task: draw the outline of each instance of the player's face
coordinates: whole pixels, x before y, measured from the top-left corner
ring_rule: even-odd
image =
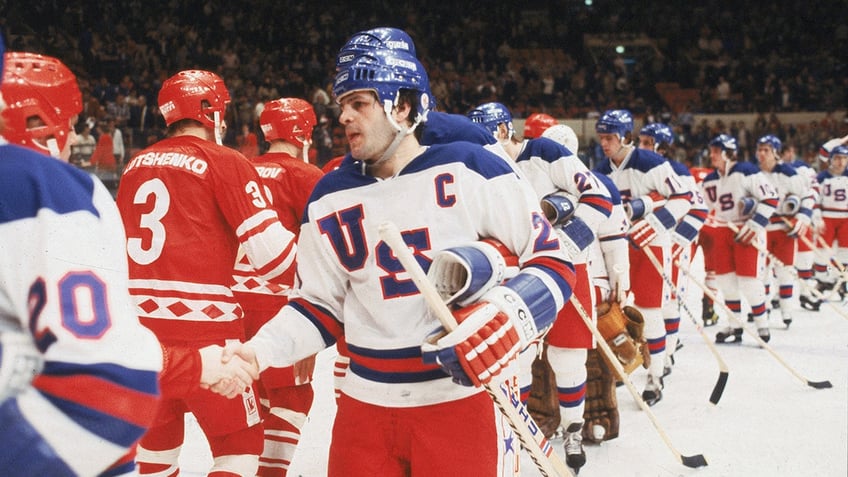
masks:
[[[709,146],[709,155],[711,163],[711,166],[721,171],[723,171],[725,167],[727,159],[721,147],[715,146]]]
[[[340,98],[339,103],[341,110],[339,121],[343,125],[352,156],[357,159],[370,163],[376,161],[389,146],[395,134],[376,95],[371,90],[358,90],[350,93]]]
[[[639,148],[647,150],[654,151],[654,138],[650,136],[644,135],[639,135]]]
[[[615,161],[619,161],[624,158],[617,157],[623,146],[622,141],[619,135],[614,133],[601,133],[598,135],[600,144],[605,156]]]
[[[765,171],[771,171],[774,167],[777,161],[777,157],[776,156],[773,148],[767,144],[759,144],[757,148],[756,155],[760,165],[761,169]]]
[[[848,165],[848,155],[834,155],[830,160],[830,164],[829,168],[831,173],[837,175],[841,175],[845,170]]]

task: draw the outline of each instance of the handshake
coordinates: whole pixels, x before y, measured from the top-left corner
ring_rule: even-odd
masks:
[[[233,398],[243,393],[246,389],[250,388],[253,381],[259,378],[259,367],[254,350],[243,343],[233,341],[227,343],[225,347],[217,345],[210,345],[199,350],[202,367],[200,379],[200,386],[229,398]]]

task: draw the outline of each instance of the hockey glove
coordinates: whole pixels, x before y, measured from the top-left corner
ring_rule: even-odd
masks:
[[[444,301],[449,304],[456,302],[460,306],[465,306],[475,302],[485,293],[505,280],[514,277],[518,272],[518,258],[500,242],[492,239],[486,239],[461,246],[448,248],[437,253],[432,262],[427,274]]]
[[[784,197],[784,198],[780,205],[779,212],[782,215],[788,216],[792,216],[797,214],[801,207],[801,202],[800,198],[796,195],[791,194]]]
[[[486,384],[513,360],[528,343],[523,341],[525,327],[535,327],[529,310],[519,295],[507,287],[499,286],[484,295],[480,301],[453,312],[459,325],[450,333],[441,328],[430,334],[422,345],[422,356],[425,363],[438,363],[452,378],[454,382],[467,386],[479,386]],[[533,330],[530,335],[537,335],[539,331]]]
[[[564,223],[573,216],[576,208],[574,201],[566,192],[557,192],[559,193],[550,194],[544,197],[541,201],[541,206],[542,210],[552,225],[559,225]]]
[[[657,209],[655,212],[646,216],[632,225],[628,233],[631,241],[634,245],[640,248],[646,247],[659,233],[663,233],[675,225],[676,222],[673,216],[665,209]]]
[[[755,199],[749,197],[745,197],[740,199],[738,205],[739,209],[739,213],[741,217],[746,219],[750,217],[754,212],[757,202]]]
[[[788,237],[796,237],[801,236],[805,234],[807,229],[811,226],[811,219],[807,215],[798,213],[793,219],[790,219],[790,221],[793,225],[787,233]]]
[[[745,223],[739,230],[735,236],[735,240],[740,243],[748,245],[754,240],[759,233],[764,230],[764,226],[753,219],[748,219]]]
[[[35,346],[31,337],[28,333],[10,330],[0,331],[0,402],[16,395],[28,388],[33,379],[41,372],[43,365],[43,356]]]
[[[666,199],[663,195],[658,192],[654,191],[646,196],[635,198],[624,204],[625,210],[631,222],[636,221],[651,213],[655,210],[665,205]]]
[[[586,223],[579,217],[575,216],[568,220],[560,229],[560,240],[569,255],[569,259],[573,260],[594,241],[595,235]]]

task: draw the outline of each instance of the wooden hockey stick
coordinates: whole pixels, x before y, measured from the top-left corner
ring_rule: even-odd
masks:
[[[507,421],[539,470],[544,476],[557,477],[569,477],[574,476],[566,465],[555,452],[542,431],[532,418],[523,403],[502,383],[497,390],[491,383],[483,386]],[[379,226],[379,232],[382,239],[390,248],[406,270],[433,312],[438,318],[444,328],[449,331],[455,329],[458,325],[454,316],[409,249],[396,225],[386,221]]]
[[[572,294],[571,301],[584,323],[593,335],[609,363],[611,363],[633,398],[648,417],[657,432],[674,455],[683,465],[692,468],[704,467],[708,465],[704,456],[700,454],[690,456],[682,455],[675,447],[646,402],[642,398],[638,391],[633,384],[629,376],[616,356],[581,303]]]
[[[710,298],[713,302],[721,307],[727,315],[728,319],[753,337],[763,349],[767,350],[778,362],[794,376],[807,385],[816,389],[824,389],[832,387],[832,383],[828,380],[822,381],[811,381],[806,378],[789,365],[772,347],[759,337],[758,333],[745,326],[740,320],[736,318],[732,310],[711,291],[706,285],[695,278],[691,275],[691,271],[676,260],[675,262],[680,270],[688,275],[690,280],[701,288],[706,296]]]
[[[708,336],[701,325],[688,308],[682,299],[676,286],[668,275],[664,271],[662,265],[657,257],[649,247],[645,247],[643,250],[651,263],[657,271],[663,278],[667,285],[675,292],[678,302],[684,309],[705,343],[718,362],[720,372],[719,377],[714,387],[709,400],[712,404],[717,404],[722,395],[729,377],[729,370],[727,365],[720,355],[717,348],[713,342],[713,339]]]

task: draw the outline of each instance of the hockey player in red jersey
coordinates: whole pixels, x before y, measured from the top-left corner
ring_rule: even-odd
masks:
[[[196,374],[220,362],[220,347],[228,340],[244,340],[243,312],[232,292],[234,263],[240,246],[259,276],[273,284],[282,283],[294,262],[296,247],[293,233],[283,227],[272,207],[257,171],[241,153],[220,144],[226,125],[223,119],[230,97],[222,79],[212,72],[188,69],[165,80],[159,93],[159,106],[168,127],[168,136],[132,157],[124,170],[117,197],[127,235],[131,293],[143,324],[155,332],[164,348],[166,363],[179,370],[161,381],[164,403],[159,407],[156,424],[142,439],[137,455],[141,475],[168,475],[178,472],[178,458],[184,435],[184,413],[194,413],[210,444],[214,465],[209,475],[255,475],[263,445],[261,418],[253,389],[243,386],[238,399],[229,400],[197,385]]]
[[[276,210],[282,224],[297,236],[308,198],[323,173],[319,168],[305,161],[312,142],[312,130],[316,123],[315,111],[307,101],[297,98],[281,98],[266,103],[259,119],[259,124],[265,138],[270,143],[268,152],[251,160],[258,172],[268,193],[272,206]],[[289,367],[265,369],[260,378],[259,393],[265,439],[264,449],[259,461],[258,477],[285,477],[300,438],[300,434],[313,400],[313,391],[311,382],[315,359],[311,356]],[[262,325],[273,317],[288,302],[288,294],[295,281],[294,267],[290,267],[282,280],[270,283],[258,276],[244,253],[240,253],[234,274],[235,282],[233,292],[244,311],[245,334],[250,339]]]
[[[129,294],[124,234],[118,210],[108,190],[97,178],[67,163],[74,138],[73,125],[82,109],[82,99],[75,75],[57,58],[30,53],[12,52],[4,54],[0,41],[2,133],[0,140],[0,264],[0,368],[0,475],[22,477],[73,475],[130,475],[134,472],[133,447],[153,422],[160,395],[157,376],[162,366],[162,353],[155,336],[140,324]]]
[[[737,144],[735,138],[726,134],[722,134],[712,139],[709,146],[711,163],[715,170],[703,180],[702,186],[707,204],[715,214],[716,226],[702,229],[707,236],[703,243],[705,256],[709,255],[716,274],[716,283],[729,309],[733,311],[736,321],[716,334],[716,343],[740,342],[743,334],[741,323],[742,297],[748,303],[761,339],[768,341],[770,337],[765,301],[765,288],[764,279],[765,257],[751,242],[765,244],[766,236],[765,228],[778,203],[777,193],[763,173],[752,163],[737,161]],[[733,223],[740,231],[734,232],[727,223]]]
[[[627,210],[631,224],[628,234],[631,243],[630,254],[631,289],[634,295],[635,305],[643,315],[645,324],[644,333],[650,351],[651,359],[646,385],[641,397],[651,406],[662,398],[666,334],[662,311],[663,303],[670,298],[662,276],[651,263],[644,249],[648,248],[663,265],[663,273],[670,275],[671,238],[676,226],[691,208],[692,189],[684,184],[665,159],[654,151],[635,148],[633,141],[633,118],[628,110],[608,110],[600,117],[595,126],[606,159],[596,166],[595,171],[609,176],[618,187]]]
[[[516,469],[503,467],[518,450],[509,430],[499,427],[491,399],[479,386],[500,378],[521,350],[551,325],[570,294],[574,276],[549,222],[543,217],[532,189],[506,162],[477,145],[461,142],[421,147],[417,134],[432,105],[426,73],[416,57],[386,49],[359,54],[339,70],[333,86],[350,150],[350,159],[321,179],[310,197],[299,241],[298,284],[285,308],[243,346],[232,345],[228,350],[255,360],[259,368],[287,364],[329,346],[344,333],[351,365],[343,380],[329,453],[328,476],[513,475]],[[424,269],[445,249],[472,244],[484,238],[497,239],[519,258],[520,272],[504,284],[478,290],[480,298],[453,311],[461,326],[445,334],[406,271],[377,232],[384,221],[394,221]]]

